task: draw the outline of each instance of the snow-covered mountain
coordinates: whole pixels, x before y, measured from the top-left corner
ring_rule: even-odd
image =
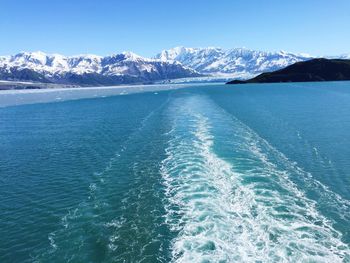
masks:
[[[55,83],[85,85],[109,85],[133,83],[150,83],[154,81],[167,80],[181,78],[193,78],[201,76],[206,78],[233,78],[244,79],[252,77],[264,72],[277,70],[299,61],[303,61],[314,58],[306,54],[295,54],[283,51],[275,52],[267,52],[251,50],[243,48],[226,49],[210,47],[206,48],[195,48],[177,47],[172,49],[163,51],[153,58],[145,58],[129,52],[104,57],[95,55],[81,55],[69,57],[57,54],[46,54],[42,52],[23,52],[12,56],[0,57],[0,80],[33,81]],[[332,58],[350,59],[349,53]]]
[[[208,74],[218,76],[224,76],[236,78],[248,78],[267,71],[273,71],[282,68],[299,61],[303,61],[313,58],[309,55],[305,54],[295,54],[282,51],[278,52],[267,52],[251,50],[243,48],[236,48],[225,50],[226,49],[212,47],[206,48],[197,48],[175,47],[175,48],[163,51],[154,57],[163,61],[177,61],[188,67],[193,69],[203,74]]]
[[[158,59],[152,59],[144,58],[133,53],[129,52],[104,57],[93,55],[84,55],[67,57],[59,54],[46,54],[42,52],[23,52],[12,56],[4,57],[0,57],[0,80],[34,81],[84,85],[109,85],[127,83],[145,83],[159,80],[201,76],[196,71],[186,67],[176,61],[162,61]]]

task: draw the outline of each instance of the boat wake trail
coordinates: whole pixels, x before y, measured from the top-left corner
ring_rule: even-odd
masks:
[[[116,253],[117,248],[123,240],[118,238],[124,225],[136,223],[129,221],[127,223],[124,214],[128,207],[136,204],[128,204],[129,199],[139,199],[133,195],[138,195],[137,190],[132,187],[125,198],[121,200],[121,205],[117,203],[118,197],[124,197],[123,189],[129,188],[129,180],[137,181],[135,178],[131,178],[133,167],[129,167],[131,163],[134,167],[136,161],[131,158],[131,152],[135,157],[135,145],[138,145],[140,138],[142,138],[144,130],[148,127],[151,120],[168,103],[169,98],[156,108],[151,111],[141,120],[139,125],[133,130],[106,163],[105,167],[100,171],[94,172],[90,183],[88,187],[88,196],[78,206],[71,208],[62,218],[56,230],[48,234],[49,248],[38,252],[32,258],[34,262],[55,262],[59,261],[70,262],[92,262],[96,258],[105,259],[112,258],[112,262],[125,261],[125,254],[131,254],[126,252],[120,253]],[[132,245],[129,242],[129,249],[124,250],[130,253]]]
[[[169,137],[166,152],[166,158],[162,161],[161,172],[166,193],[165,204],[166,212],[166,223],[176,236],[173,240],[171,249],[173,262],[343,262],[349,260],[349,247],[343,242],[341,233],[334,229],[331,222],[317,210],[315,201],[307,198],[301,189],[290,180],[290,175],[293,171],[286,170],[273,162],[254,132],[225,112],[207,97],[199,95],[189,95],[176,98],[170,104],[167,113],[168,120],[172,125],[172,129],[165,136]]]

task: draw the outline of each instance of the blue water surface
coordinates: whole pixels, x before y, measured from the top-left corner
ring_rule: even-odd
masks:
[[[80,100],[77,91],[70,101],[70,91],[61,91],[59,101],[51,94],[40,93],[38,101],[33,93],[26,102],[23,94],[11,94],[12,101],[24,101],[22,105],[4,104],[0,112],[0,262],[331,262],[350,262],[350,82],[325,82],[317,83],[257,84],[235,85],[197,85],[168,90],[158,89],[135,94],[114,94],[94,90],[92,98],[85,94]]]

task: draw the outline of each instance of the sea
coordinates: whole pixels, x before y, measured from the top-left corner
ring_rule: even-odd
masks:
[[[0,91],[0,262],[255,262],[350,262],[350,82],[302,83],[226,85],[222,84],[158,85],[152,87],[39,91]]]

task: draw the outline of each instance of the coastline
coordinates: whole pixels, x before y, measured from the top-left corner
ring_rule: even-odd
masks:
[[[206,85],[224,85],[224,83],[185,83],[177,84],[171,83],[173,84],[160,84],[138,85],[103,86],[93,87],[50,88],[42,89],[22,89],[0,90],[0,108],[5,107],[28,104],[45,103],[71,100],[95,98],[102,98],[112,96],[124,95],[147,92],[154,92],[178,89]]]

